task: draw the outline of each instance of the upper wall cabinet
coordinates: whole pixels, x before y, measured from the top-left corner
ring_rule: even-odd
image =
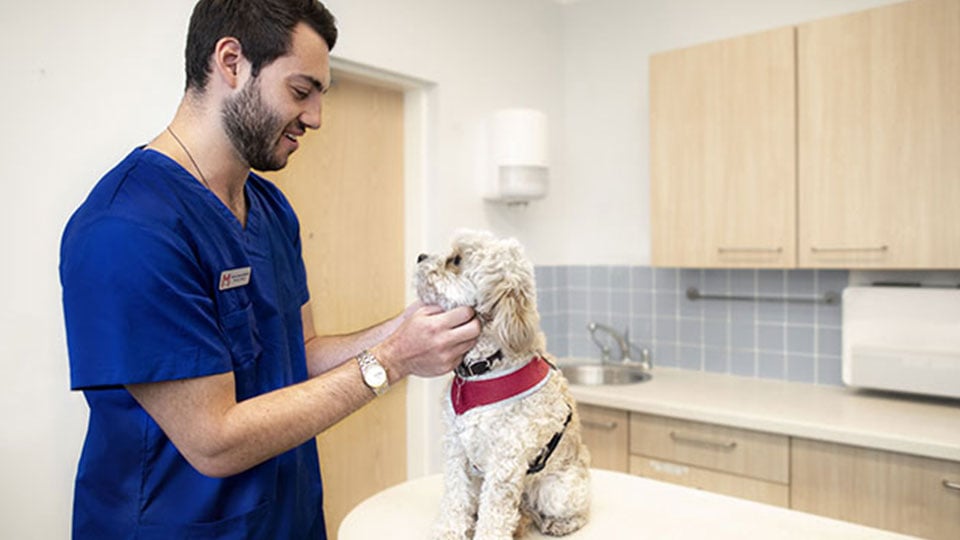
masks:
[[[960,0],[919,0],[801,25],[798,29],[799,146],[799,265],[804,267],[881,268],[960,268]]]
[[[794,28],[787,28],[655,55],[650,58],[651,184],[651,215],[653,262],[657,266],[730,267],[783,267],[795,265],[796,242],[795,121],[796,98]]]
[[[651,181],[653,265],[681,267],[960,268],[960,112],[960,0],[915,0],[788,28],[655,55],[650,58]]]

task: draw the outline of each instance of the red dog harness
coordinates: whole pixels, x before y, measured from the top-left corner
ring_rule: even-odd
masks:
[[[450,397],[455,414],[459,415],[474,408],[499,402],[521,395],[541,385],[550,375],[551,365],[541,357],[535,357],[523,367],[516,371],[500,377],[480,380],[473,380],[465,379],[458,375],[453,378]]]

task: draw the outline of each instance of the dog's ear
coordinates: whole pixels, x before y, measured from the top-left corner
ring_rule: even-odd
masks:
[[[478,300],[477,311],[487,322],[505,353],[515,356],[526,354],[538,348],[542,348],[538,314],[536,306],[536,294],[533,268],[524,255],[522,246],[516,240],[508,239],[488,243],[479,278],[480,284],[478,288],[482,295]]]
[[[535,299],[525,287],[520,286],[516,283],[507,283],[514,280],[503,280],[505,286],[493,309],[493,317],[490,324],[505,352],[512,357],[528,353],[537,348],[537,342],[539,335],[539,316],[536,309]]]

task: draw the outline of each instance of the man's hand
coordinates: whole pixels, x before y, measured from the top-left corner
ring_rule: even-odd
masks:
[[[471,307],[460,307],[444,312],[439,306],[422,306],[414,304],[407,310],[412,310],[398,329],[382,343],[370,350],[386,367],[392,383],[409,375],[432,377],[447,373],[454,369],[465,353],[475,345],[482,328]]]

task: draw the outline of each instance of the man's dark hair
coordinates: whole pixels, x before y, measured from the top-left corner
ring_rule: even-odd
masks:
[[[241,44],[244,56],[252,63],[252,73],[255,78],[262,68],[289,51],[294,27],[299,23],[306,23],[324,39],[329,49],[333,50],[337,37],[336,19],[323,4],[316,0],[200,0],[195,7],[190,20],[185,53],[186,61],[186,89],[204,90],[211,71],[210,62],[216,44],[222,37],[235,37]]]

